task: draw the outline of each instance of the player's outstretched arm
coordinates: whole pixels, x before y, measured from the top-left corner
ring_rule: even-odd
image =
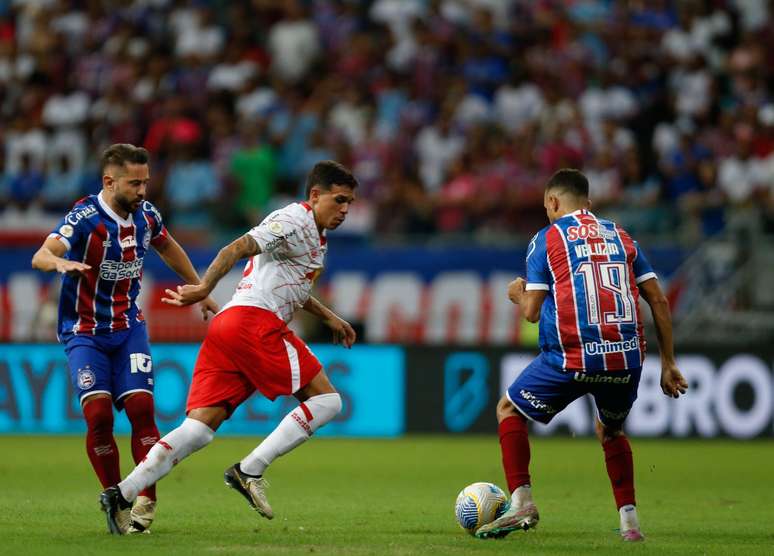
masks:
[[[662,390],[666,395],[676,398],[685,393],[688,387],[687,382],[680,372],[676,364],[674,352],[671,315],[668,301],[662,291],[656,278],[652,278],[639,284],[640,293],[650,306],[653,315],[661,357],[661,384]]]
[[[167,266],[174,271],[188,284],[200,284],[200,279],[187,254],[180,244],[170,235],[168,235],[165,241],[154,247]],[[209,313],[216,314],[219,309],[214,300],[207,296],[201,302],[200,306],[204,320],[208,319]]]
[[[34,269],[40,270],[45,272],[56,271],[62,274],[75,275],[82,274],[91,269],[91,266],[77,261],[73,261],[63,258],[68,248],[61,242],[53,237],[49,237],[33,256],[31,264]]]
[[[204,299],[211,293],[220,279],[229,272],[236,262],[243,258],[258,254],[261,250],[255,240],[250,235],[246,234],[221,249],[206,271],[204,276],[199,284],[188,284],[177,287],[177,291],[166,289],[165,291],[168,297],[162,298],[162,302],[172,305],[179,306],[191,305]]]
[[[350,324],[340,317],[314,297],[310,297],[308,301],[304,304],[303,309],[321,319],[333,332],[333,340],[334,344],[340,344],[349,349],[356,341],[356,333]]]

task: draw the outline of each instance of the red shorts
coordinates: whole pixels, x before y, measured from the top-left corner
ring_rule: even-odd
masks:
[[[212,322],[199,352],[194,371],[185,413],[197,408],[224,406],[230,414],[257,389],[268,399],[273,400],[280,395],[290,395],[307,385],[322,369],[322,365],[306,344],[293,333],[281,319],[268,310],[250,306],[234,306],[217,315]]]

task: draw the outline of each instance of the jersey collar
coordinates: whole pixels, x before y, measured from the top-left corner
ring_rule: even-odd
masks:
[[[133,217],[132,213],[129,213],[128,218],[125,219],[121,217],[113,211],[104,199],[102,191],[100,191],[97,197],[100,207],[114,220],[119,224],[125,227],[132,226],[133,224]]]
[[[299,203],[302,207],[306,209],[313,221],[313,225],[316,227],[317,225],[314,219],[314,214],[312,208],[307,202],[303,201]],[[324,246],[327,242],[327,237],[326,230],[322,230],[324,231],[319,232],[320,244]]]

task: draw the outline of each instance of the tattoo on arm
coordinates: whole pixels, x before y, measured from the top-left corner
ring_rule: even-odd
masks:
[[[229,272],[236,262],[243,258],[256,255],[261,252],[258,245],[253,238],[245,234],[227,246],[220,250],[217,256],[211,263],[202,279],[202,283],[211,291],[222,277]]]

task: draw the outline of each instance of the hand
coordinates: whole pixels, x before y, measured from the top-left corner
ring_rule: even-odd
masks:
[[[217,314],[219,310],[217,303],[209,296],[198,304],[202,313],[203,320],[207,321],[209,317],[209,313],[212,313],[213,315]]]
[[[187,306],[203,300],[208,297],[209,291],[200,285],[195,285],[187,284],[182,286],[177,286],[176,291],[165,289],[167,297],[163,297],[161,301],[164,303],[176,306]]]
[[[56,272],[70,276],[86,275],[86,271],[91,270],[91,266],[80,262],[67,260],[66,258],[56,262]]]
[[[519,277],[513,281],[509,283],[507,291],[510,301],[515,304],[520,304],[522,296],[524,294],[526,282],[523,278]]]
[[[342,345],[348,349],[356,342],[356,333],[350,324],[337,316],[333,316],[333,317],[323,322],[333,331],[333,343]]]
[[[684,394],[688,388],[688,383],[680,372],[675,363],[666,363],[662,362],[661,382],[661,387],[664,394],[671,397],[678,398],[680,394]]]

